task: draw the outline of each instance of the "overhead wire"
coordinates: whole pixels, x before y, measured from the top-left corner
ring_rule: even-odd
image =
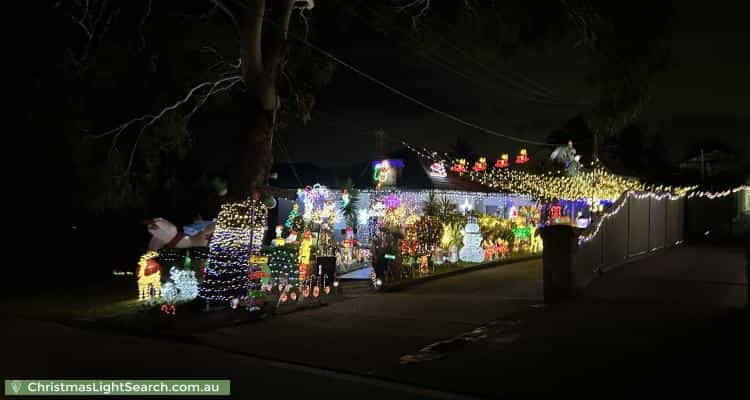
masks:
[[[557,144],[532,140],[502,133],[465,120],[453,114],[443,111],[420,100],[380,80],[349,63],[339,58],[328,51],[291,32],[287,32],[290,37],[314,50],[364,78],[413,103],[453,121],[465,126],[481,131],[488,134],[516,142],[542,146],[556,146]],[[268,20],[272,24],[278,26],[275,22]]]

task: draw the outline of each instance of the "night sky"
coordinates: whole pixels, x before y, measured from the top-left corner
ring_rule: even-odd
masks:
[[[366,72],[431,105],[493,130],[536,140],[544,140],[549,132],[584,110],[586,106],[542,104],[522,99],[518,91],[505,87],[496,77],[516,73],[540,83],[566,103],[587,103],[593,90],[584,83],[585,62],[582,51],[573,48],[572,40],[563,39],[544,49],[528,49],[502,62],[484,63],[498,72],[490,73],[449,47],[444,47],[439,55],[453,62],[453,68],[471,76],[469,80],[419,56],[405,54],[386,40],[372,38],[340,44],[317,43]],[[743,14],[726,7],[706,7],[700,3],[677,1],[672,53],[669,67],[657,75],[651,90],[652,99],[638,123],[648,132],[661,131],[668,148],[667,158],[673,161],[681,159],[690,143],[708,138],[720,138],[745,154],[749,141],[750,119],[746,70],[750,70],[750,53],[740,50],[750,39],[750,30],[745,23]],[[281,133],[294,161],[313,161],[319,163],[344,163],[372,156],[374,145],[373,130],[384,129],[389,136],[445,150],[460,135],[492,157],[501,152],[515,152],[521,145],[458,124],[399,97],[343,68],[338,68],[333,82],[319,93],[312,124],[305,129],[291,128]],[[320,135],[333,142],[357,137],[354,148],[312,153],[306,149],[317,146]]]

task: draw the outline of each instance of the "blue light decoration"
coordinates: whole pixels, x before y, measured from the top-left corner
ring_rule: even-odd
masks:
[[[217,219],[217,226],[209,246],[209,254],[205,269],[205,277],[200,285],[198,294],[200,298],[212,301],[227,301],[233,299],[246,299],[249,290],[258,290],[261,283],[249,281],[248,273],[252,267],[249,263],[250,254],[259,254],[260,246],[266,227],[267,210],[261,201],[247,200],[243,202],[223,204]]]

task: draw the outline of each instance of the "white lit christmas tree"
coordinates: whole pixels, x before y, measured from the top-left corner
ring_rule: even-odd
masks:
[[[262,202],[254,200],[246,200],[241,202],[222,204],[217,220],[217,225],[209,245],[209,254],[205,269],[205,277],[200,286],[198,296],[205,300],[222,301],[246,298],[251,287],[248,276],[249,268],[249,257],[252,251],[259,249],[266,227],[267,210]]]

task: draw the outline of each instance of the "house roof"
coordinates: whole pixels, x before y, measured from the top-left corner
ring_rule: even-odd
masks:
[[[278,178],[272,182],[273,186],[281,188],[296,188],[317,183],[335,188],[343,186],[348,178],[352,179],[354,186],[361,189],[374,189],[373,174],[373,168],[371,160],[346,166],[324,167],[309,163],[290,164],[286,163],[275,165],[274,171],[278,173]],[[398,189],[415,190],[428,190],[433,189],[472,192],[493,192],[494,190],[476,182],[450,174],[446,177],[440,177],[430,174],[430,162],[422,159],[405,146],[387,155],[389,159],[403,160],[404,167],[396,185]]]

